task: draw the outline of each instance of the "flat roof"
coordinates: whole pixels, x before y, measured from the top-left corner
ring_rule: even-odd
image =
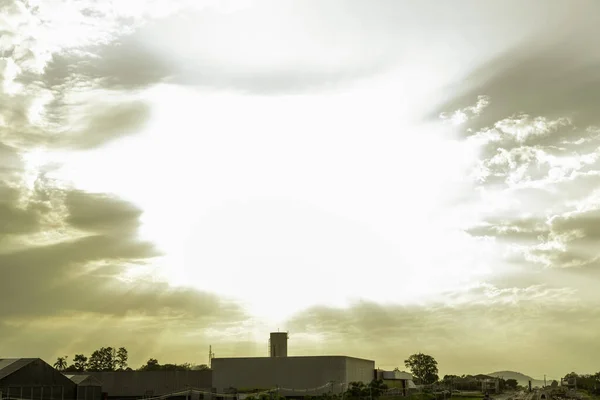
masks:
[[[360,358],[356,357],[340,355],[317,355],[313,356],[297,356],[275,357],[264,356],[258,357],[216,357],[211,360],[225,360],[229,359],[236,360],[240,360],[245,359],[249,360],[254,359],[279,359],[283,358],[292,359],[296,359],[319,358],[339,358],[352,359],[356,360],[374,362],[374,360]]]

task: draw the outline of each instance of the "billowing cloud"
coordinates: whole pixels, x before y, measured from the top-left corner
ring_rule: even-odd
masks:
[[[75,336],[53,336],[55,348],[44,347],[32,338],[33,346],[48,356],[62,347],[80,351],[103,345],[105,340],[99,333],[104,329],[95,323],[84,327],[77,325],[88,319],[109,321],[113,328],[120,331],[121,340],[131,344],[130,349],[143,352],[136,357],[144,357],[144,345],[130,339],[152,328],[154,335],[166,330],[164,323],[168,322],[171,336],[183,335],[190,329],[200,330],[207,327],[217,327],[245,320],[247,317],[238,305],[211,294],[190,289],[174,288],[154,278],[150,262],[161,254],[153,245],[136,237],[141,211],[131,204],[110,196],[57,187],[53,182],[41,179],[32,195],[0,185],[0,271],[4,282],[10,282],[0,295],[0,312],[4,317],[0,329],[4,340],[0,352],[7,353],[25,328],[47,324],[69,325],[68,330]],[[98,342],[87,341],[82,349],[74,345],[80,341],[75,337],[82,333],[97,338]],[[128,279],[128,272],[133,269],[138,270],[137,276]],[[170,341],[165,341],[162,346],[175,345]],[[193,327],[189,327],[189,319],[195,321]],[[35,237],[45,238],[34,244]],[[25,196],[26,204],[18,203]],[[70,319],[72,323],[65,323],[64,318]],[[137,321],[133,326],[129,321]]]
[[[464,143],[475,148],[479,158],[472,164],[472,181],[481,205],[481,222],[466,229],[472,236],[492,238],[503,252],[504,260],[519,272],[497,278],[517,282],[520,275],[524,283],[536,280],[557,287],[577,287],[582,290],[576,295],[589,301],[597,301],[592,292],[581,285],[583,275],[596,284],[599,278],[597,256],[594,250],[598,235],[595,225],[599,208],[598,195],[600,188],[600,144],[599,135],[600,118],[595,110],[600,102],[600,74],[600,59],[586,50],[587,42],[583,41],[569,48],[561,44],[532,43],[511,50],[472,73],[466,81],[465,90],[443,106],[452,108],[436,112],[443,120],[451,120],[459,127]],[[487,107],[481,108],[483,98]]]
[[[434,356],[438,361],[442,374],[490,372],[495,369],[511,369],[533,373],[539,370],[537,357],[551,346],[557,359],[564,359],[581,352],[598,352],[600,348],[591,336],[581,336],[571,322],[575,315],[588,321],[597,321],[598,310],[576,302],[571,289],[553,289],[540,284],[519,288],[510,287],[502,288],[487,284],[475,288],[451,301],[427,307],[390,305],[360,302],[348,308],[315,307],[293,317],[289,322],[289,328],[295,335],[294,346],[307,347],[317,344],[319,351],[328,353],[343,352],[350,355],[375,359],[378,367],[386,368],[403,367],[403,360],[413,353],[420,351]],[[562,374],[562,365],[546,365],[546,374]],[[578,368],[589,370],[595,368],[592,358],[579,363]],[[463,341],[468,337],[468,347]]]
[[[140,238],[138,234],[142,212],[138,207],[113,195],[87,192],[50,178],[48,173],[60,165],[60,153],[94,149],[142,129],[152,110],[136,93],[129,93],[117,88],[108,90],[89,76],[77,74],[67,68],[63,72],[50,68],[65,52],[74,52],[112,40],[140,22],[142,15],[128,15],[128,11],[114,4],[107,8],[93,2],[58,2],[51,8],[43,2],[36,6],[18,1],[2,1],[0,23],[0,102],[3,106],[0,110],[0,275],[6,287],[0,294],[0,324],[0,354],[19,356],[51,357],[62,351],[76,352],[89,351],[104,345],[129,345],[136,362],[149,355],[147,351],[159,345],[183,352],[176,341],[184,342],[188,331],[224,326],[246,320],[247,316],[238,305],[210,293],[171,286],[159,279],[152,268],[152,263],[163,254],[154,244]],[[45,344],[25,332],[47,332]],[[57,164],[36,161],[35,154],[41,154]],[[159,340],[164,331],[173,339]],[[117,344],[106,337],[122,337]],[[80,335],[88,339],[81,344]],[[151,338],[142,338],[151,331]]]
[[[103,146],[144,130],[154,111],[146,102],[149,87],[162,83],[250,95],[316,92],[383,75],[398,66],[393,88],[404,87],[407,80],[428,81],[424,69],[436,78],[459,65],[473,65],[495,51],[496,38],[513,42],[540,28],[539,5],[544,3],[549,26],[573,6],[543,1],[519,5],[517,14],[502,14],[507,4],[482,6],[468,0],[460,7],[423,2],[416,6],[390,1],[373,8],[360,2],[309,2],[267,1],[231,10],[218,9],[223,2],[143,0],[132,5],[129,1],[31,2],[0,0],[0,255],[0,273],[6,285],[0,293],[0,354],[47,357],[91,351],[102,345],[125,345],[132,353],[133,365],[157,354],[170,354],[174,362],[204,360],[205,350],[191,351],[204,343],[223,344],[220,355],[264,355],[263,336],[255,336],[258,324],[237,304],[215,294],[166,284],[153,269],[163,252],[139,234],[144,210],[109,193],[92,193],[51,178],[55,165],[46,164],[44,158],[60,164],[61,156],[90,151],[101,154]],[[385,294],[378,298],[411,300],[418,294],[430,303],[405,306],[359,302],[344,309],[322,306],[302,311],[288,321],[299,353],[334,352],[377,359],[380,366],[394,368],[409,354],[420,350],[432,353],[446,372],[463,373],[512,368],[536,374],[535,355],[550,347],[561,360],[573,359],[572,354],[598,354],[595,339],[564,321],[598,320],[596,287],[600,274],[594,248],[597,238],[600,131],[597,114],[599,58],[584,39],[576,46],[527,44],[513,49],[474,70],[434,113],[463,130],[462,144],[477,155],[464,197],[477,205],[465,218],[445,209],[424,215],[411,209],[441,193],[423,188],[434,185],[437,165],[421,176],[413,171],[436,154],[423,148],[406,164],[356,162],[362,153],[340,145],[347,138],[364,147],[359,131],[385,130],[368,152],[371,160],[400,157],[396,147],[406,144],[387,122],[396,119],[394,103],[342,126],[330,121],[348,116],[343,104],[326,124],[298,125],[293,134],[323,146],[312,154],[312,142],[283,142],[282,127],[295,120],[302,101],[283,123],[273,118],[265,142],[285,150],[258,163],[248,144],[258,141],[251,135],[229,136],[237,145],[233,148],[206,141],[210,170],[224,169],[232,175],[213,175],[219,189],[226,185],[251,188],[254,171],[280,182],[314,191],[316,204],[323,193],[352,187],[330,203],[332,210],[361,191],[370,195],[344,205],[345,211],[371,203],[389,212],[370,219],[371,225],[328,218],[324,212],[304,214],[296,205],[278,216],[275,208],[261,198],[258,208],[225,208],[209,213],[210,227],[190,240],[192,252],[203,252],[198,266],[223,266],[222,287],[253,297],[257,289],[247,284],[258,275],[250,263],[285,265],[296,283],[306,281],[297,298],[316,287],[331,299],[348,295]],[[147,175],[164,195],[187,179],[156,168]],[[302,186],[310,153],[327,162],[312,165],[326,179]],[[322,141],[320,130],[350,126],[360,120],[354,133]],[[436,219],[448,217],[468,226],[465,233],[451,229],[437,230]],[[198,157],[193,145],[181,152],[180,137],[159,150]],[[236,107],[226,101],[210,109],[217,124]],[[568,14],[589,21],[597,2]],[[375,233],[376,219],[389,222],[389,241]],[[280,313],[288,313],[293,301],[281,286]],[[368,176],[378,169],[402,169],[402,175]],[[346,152],[347,158],[331,169],[331,154]],[[274,111],[269,110],[246,124],[260,126]],[[288,156],[295,169],[272,172]],[[438,294],[453,283],[468,281],[470,286]],[[339,272],[340,264],[360,266],[360,273]],[[242,276],[244,288],[239,290],[227,280]],[[246,162],[260,165],[258,170],[238,168]],[[383,142],[388,129],[399,141]],[[582,23],[589,37],[596,37],[594,28]],[[100,172],[112,160],[108,157],[96,166]],[[515,366],[515,354],[531,355]],[[196,118],[196,107],[185,107],[185,112]],[[161,187],[160,179],[171,179],[177,183]],[[272,308],[272,299],[266,295],[260,302]],[[160,206],[167,220],[172,206]],[[410,104],[411,92],[397,97]],[[183,156],[176,166],[189,168]],[[505,22],[490,24],[488,15]],[[288,150],[300,155],[295,163]],[[257,234],[256,226],[272,236]],[[381,152],[382,143],[394,143]],[[486,56],[469,52],[477,48]]]
[[[576,121],[577,127],[584,128],[599,123],[595,105],[600,102],[600,59],[595,51],[593,38],[599,33],[596,22],[591,18],[568,33],[558,32],[554,35],[536,37],[509,49],[468,74],[460,84],[450,90],[457,94],[434,111],[434,115],[464,108],[470,106],[477,97],[483,94],[489,97],[493,106],[488,108],[485,113],[467,123],[466,127],[473,132],[492,126],[499,121],[517,114],[525,113],[550,119],[567,118]]]

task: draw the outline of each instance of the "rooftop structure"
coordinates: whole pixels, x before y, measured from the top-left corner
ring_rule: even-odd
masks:
[[[287,357],[287,352],[288,344],[287,344],[289,337],[288,332],[271,332],[269,340],[269,357]]]
[[[217,393],[249,393],[253,392],[275,390],[282,396],[296,396],[317,395],[325,393],[340,393],[347,389],[347,385],[351,382],[359,382],[368,383],[373,379],[374,361],[351,357],[335,355],[325,356],[288,356],[287,349],[287,342],[289,337],[287,332],[271,332],[269,343],[269,357],[212,358],[213,380],[213,387]]]

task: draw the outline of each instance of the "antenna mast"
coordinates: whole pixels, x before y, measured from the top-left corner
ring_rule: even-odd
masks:
[[[212,347],[213,346],[209,345],[209,349],[208,366],[210,368],[212,368],[212,360],[214,357],[214,353],[212,351]]]

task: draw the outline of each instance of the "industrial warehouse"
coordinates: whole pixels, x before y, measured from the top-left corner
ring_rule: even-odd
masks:
[[[411,375],[407,373],[377,370],[373,360],[337,355],[315,356],[288,356],[288,332],[271,332],[269,342],[269,356],[263,357],[212,358],[212,351],[209,357],[211,370],[171,371],[134,371],[88,372],[62,374],[41,359],[0,359],[0,400],[126,400],[163,398],[194,400],[234,396],[239,399],[262,392],[276,392],[281,396],[296,398],[319,395],[324,393],[337,394],[347,391],[349,382],[369,383],[374,379],[381,379],[391,388],[397,389],[399,395],[406,395],[407,390],[414,386]]]
[[[345,384],[356,381],[367,383],[374,379],[375,361],[343,356],[300,356],[288,357],[287,352],[288,333],[271,333],[269,343],[270,357],[228,358],[214,358],[211,363],[213,374],[213,386],[219,394],[234,389],[239,392],[252,390],[277,388],[280,395],[285,396],[296,396],[304,390],[315,396],[326,392],[335,393],[340,393],[346,389]]]

